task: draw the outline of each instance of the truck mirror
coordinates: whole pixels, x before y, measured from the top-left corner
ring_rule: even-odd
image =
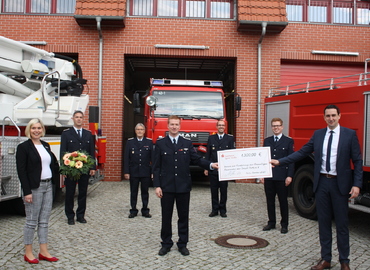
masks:
[[[241,109],[241,102],[242,104],[241,100],[241,97],[239,96],[235,96],[235,109],[236,111],[240,111]]]
[[[137,92],[136,91],[133,95],[133,102],[135,110],[137,108],[141,109],[140,108],[140,94]]]

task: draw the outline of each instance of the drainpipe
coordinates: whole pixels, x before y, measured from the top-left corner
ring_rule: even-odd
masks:
[[[99,118],[99,129],[101,129],[101,121],[102,103],[102,64],[103,44],[103,39],[101,27],[101,23],[100,25],[102,18],[100,17],[96,17],[97,27],[97,29],[99,33],[99,55],[98,74],[98,98]]]
[[[258,58],[257,60],[258,70],[257,74],[258,78],[258,85],[257,110],[257,147],[260,147],[260,139],[261,133],[260,129],[261,125],[261,71],[262,51],[262,41],[266,33],[266,30],[267,22],[262,22],[262,31],[261,36],[258,42]]]

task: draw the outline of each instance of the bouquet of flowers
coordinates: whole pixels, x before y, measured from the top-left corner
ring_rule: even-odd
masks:
[[[60,172],[62,175],[66,175],[69,178],[71,178],[76,181],[79,179],[82,174],[88,174],[90,170],[93,166],[95,161],[91,156],[84,152],[76,151],[75,151],[71,153],[65,153],[61,161]]]

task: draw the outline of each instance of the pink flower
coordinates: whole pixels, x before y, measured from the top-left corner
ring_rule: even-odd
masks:
[[[68,159],[65,159],[64,161],[64,165],[68,165],[66,166],[70,165],[70,162],[72,162]]]
[[[75,164],[75,167],[78,169],[83,167],[83,163],[81,161],[77,161]]]
[[[70,156],[72,156],[68,153],[67,153],[63,156],[63,160],[69,159]]]

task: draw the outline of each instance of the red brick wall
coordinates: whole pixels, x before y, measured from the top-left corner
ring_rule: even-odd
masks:
[[[123,179],[121,174],[122,152],[122,136],[124,96],[124,54],[190,56],[215,57],[226,57],[236,59],[236,90],[243,99],[241,117],[236,120],[236,138],[237,148],[257,146],[257,44],[261,33],[237,32],[237,21],[228,21],[185,19],[128,18],[124,29],[103,29],[104,46],[103,61],[102,130],[107,139],[107,162],[105,166],[105,181],[119,181]],[[317,25],[290,23],[281,34],[267,34],[262,41],[262,100],[267,95],[268,89],[279,85],[280,67],[281,60],[337,61],[344,62],[362,62],[369,57],[370,28],[349,26]],[[59,16],[0,15],[0,35],[17,40],[47,41],[48,45],[39,48],[60,53],[78,53],[80,65],[88,82],[91,99],[90,105],[97,105],[98,91],[98,33],[95,27],[87,28],[79,27],[72,16]],[[172,44],[203,45],[210,46],[209,50],[196,51],[192,50],[154,49],[154,44]],[[311,50],[350,51],[361,53],[359,57],[318,56],[310,54]],[[259,128],[263,137],[263,122]],[[258,140],[262,143],[262,137]]]

